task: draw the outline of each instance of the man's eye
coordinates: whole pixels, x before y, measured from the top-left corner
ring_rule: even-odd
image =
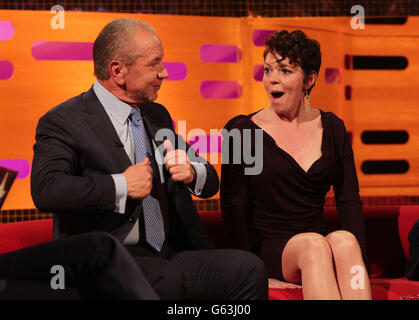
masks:
[[[164,68],[164,65],[162,61],[158,61],[153,64],[153,65],[156,69],[160,69]]]
[[[161,63],[162,65],[162,61],[154,61],[150,63],[149,66],[155,67],[160,65]]]

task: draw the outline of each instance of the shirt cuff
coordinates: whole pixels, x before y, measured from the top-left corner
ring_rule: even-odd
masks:
[[[115,185],[115,210],[113,210],[117,213],[124,214],[125,212],[126,203],[127,197],[127,185],[125,177],[123,174],[113,174],[111,175],[114,181]]]
[[[196,196],[200,196],[203,188],[205,184],[207,175],[205,164],[196,162],[190,162],[190,164],[194,167],[196,174],[195,187],[193,191],[190,187],[189,190]]]

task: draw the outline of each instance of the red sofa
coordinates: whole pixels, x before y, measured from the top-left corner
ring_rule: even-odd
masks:
[[[409,254],[409,243],[407,237],[415,221],[419,219],[419,206],[366,206],[364,210],[367,234],[367,246],[373,299],[380,300],[419,299],[419,281],[410,281],[405,276],[405,267]],[[52,238],[52,219],[46,219],[0,224],[0,254],[48,241]],[[214,243],[217,248],[228,248],[223,229],[221,215],[219,211],[202,211],[200,215]],[[303,299],[302,289],[269,289],[269,298],[273,300],[294,300]],[[326,221],[331,225],[337,225],[337,216],[335,208],[325,208]]]

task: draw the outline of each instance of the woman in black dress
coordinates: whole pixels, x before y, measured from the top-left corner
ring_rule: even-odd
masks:
[[[325,112],[310,106],[309,95],[316,81],[321,62],[320,44],[315,40],[309,38],[301,31],[288,32],[284,30],[274,34],[267,40],[264,55],[265,64],[263,81],[270,103],[268,107],[249,115],[239,115],[228,122],[225,128],[229,132],[234,129],[242,134],[241,145],[243,153],[254,154],[256,144],[263,144],[263,169],[259,174],[249,175],[244,169],[250,166],[244,161],[233,161],[234,143],[231,138],[223,143],[223,157],[228,154],[231,161],[222,164],[220,199],[226,232],[233,246],[255,252],[265,261],[270,277],[270,287],[289,287],[301,283],[305,299],[371,299],[371,292],[367,270],[365,266],[366,254],[365,229],[353,153],[343,121],[331,112]],[[333,185],[341,229],[333,230],[327,227],[323,218],[324,198]],[[252,133],[251,143],[246,143],[246,131]],[[258,139],[258,130],[263,139]]]

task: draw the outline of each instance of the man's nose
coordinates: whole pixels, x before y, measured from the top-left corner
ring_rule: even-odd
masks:
[[[165,66],[163,65],[165,64],[162,64],[162,68],[160,72],[159,71],[158,76],[160,79],[164,79],[169,77],[168,71],[167,70]]]

